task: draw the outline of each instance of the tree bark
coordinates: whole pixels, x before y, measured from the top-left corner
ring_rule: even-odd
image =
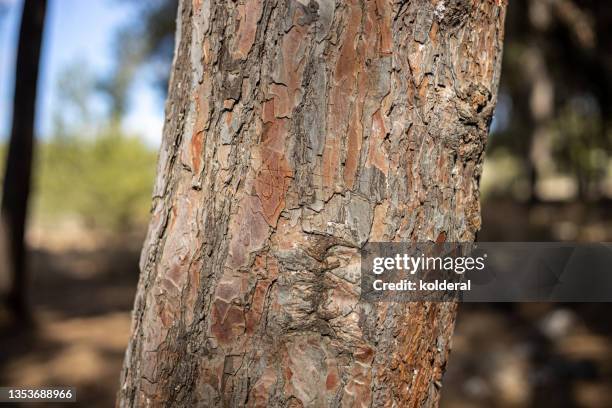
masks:
[[[505,1],[345,1],[315,0],[215,2],[183,0],[179,7],[177,42],[150,226],[141,258],[141,274],[133,317],[132,338],[125,357],[118,406],[259,406],[264,407],[437,406],[441,381],[447,359],[456,309],[455,303],[367,303],[359,300],[359,250],[367,241],[472,241],[481,224],[478,185],[488,128],[498,93]]]
[[[16,317],[21,320],[28,319],[28,312],[26,292],[26,266],[24,238],[31,180],[37,86],[39,62],[46,8],[46,0],[26,0],[23,8],[16,65],[12,127],[4,177],[1,210],[2,227],[0,231],[6,236],[6,250],[10,280],[8,299],[9,306]]]

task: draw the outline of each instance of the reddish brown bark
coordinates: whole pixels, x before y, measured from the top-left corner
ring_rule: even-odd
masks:
[[[480,225],[478,185],[489,122],[495,105],[499,76],[505,5],[502,1],[290,1],[196,2],[181,1],[177,46],[153,206],[153,216],[141,260],[141,278],[135,305],[132,341],[127,352],[119,397],[119,406],[388,406],[436,406],[457,307],[451,303],[366,303],[359,300],[359,248],[369,241],[472,241]]]

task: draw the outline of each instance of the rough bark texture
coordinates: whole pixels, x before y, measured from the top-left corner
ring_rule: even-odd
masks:
[[[26,296],[26,263],[24,238],[30,189],[34,143],[34,128],[39,61],[46,8],[46,0],[26,0],[23,6],[16,65],[12,126],[3,184],[0,233],[6,234],[1,240],[8,248],[1,248],[0,253],[7,253],[6,267],[8,267],[10,278],[10,286],[8,296],[8,304],[14,315],[22,322],[29,318]]]
[[[435,1],[346,0],[213,2],[204,0],[184,0],[180,6],[176,52],[153,205],[153,216],[141,259],[141,278],[135,305],[132,340],[127,351],[119,397],[119,406],[253,406],[270,407],[435,406],[439,398],[440,381],[446,364],[456,307],[455,303],[370,304],[359,301],[359,249],[366,241],[472,241],[480,225],[478,179],[499,77],[505,7],[504,1],[459,0]]]

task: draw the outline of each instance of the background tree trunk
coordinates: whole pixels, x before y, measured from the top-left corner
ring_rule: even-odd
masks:
[[[135,304],[132,336],[122,373],[119,406],[220,406],[435,406],[439,398],[440,380],[446,364],[456,307],[453,303],[368,304],[359,301],[359,249],[368,241],[472,241],[480,225],[478,183],[488,128],[496,100],[500,68],[505,1],[477,1],[270,1],[216,2],[185,0],[180,3],[177,42],[150,226],[141,258],[141,277]]]
[[[46,8],[46,0],[26,0],[23,7],[16,64],[12,127],[4,177],[1,210],[2,227],[0,233],[5,234],[6,249],[5,250],[7,259],[3,260],[9,271],[10,280],[8,298],[9,307],[20,320],[27,319],[28,313],[26,295],[26,270],[24,237],[31,180],[37,85],[39,61]]]

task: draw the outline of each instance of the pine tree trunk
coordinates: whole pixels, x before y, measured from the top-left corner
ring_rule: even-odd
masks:
[[[12,125],[3,183],[0,233],[5,234],[0,241],[7,248],[0,248],[0,254],[6,254],[6,259],[2,260],[3,266],[7,268],[10,279],[10,286],[8,296],[8,305],[20,324],[29,321],[29,314],[27,302],[26,250],[24,241],[31,180],[33,151],[34,147],[34,134],[37,86],[40,54],[46,9],[46,0],[26,0],[23,6],[16,65]]]
[[[478,185],[488,127],[496,100],[503,38],[504,1],[343,1],[315,0],[215,2],[203,0],[180,2],[176,51],[150,225],[141,259],[141,277],[135,304],[132,339],[126,354],[118,406],[251,406],[268,407],[437,406],[456,310],[454,303],[366,303],[359,300],[359,248],[369,241],[472,241],[481,224]]]

